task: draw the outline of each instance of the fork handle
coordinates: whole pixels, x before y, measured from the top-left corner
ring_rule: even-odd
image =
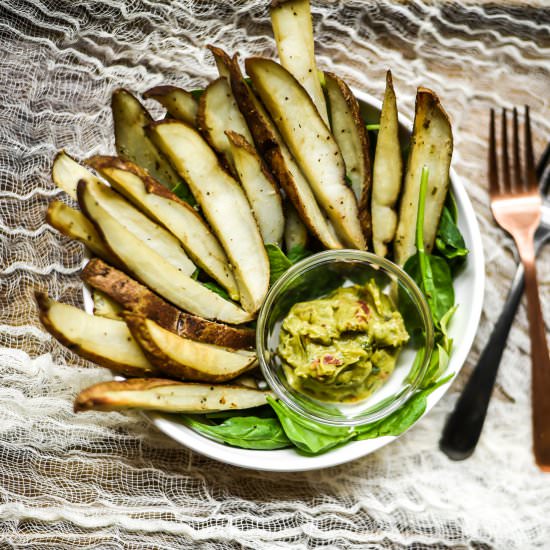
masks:
[[[482,430],[500,362],[506,343],[510,328],[522,297],[524,285],[524,273],[522,268],[518,268],[514,282],[508,294],[505,306],[481,354],[477,363],[452,412],[447,419],[439,444],[441,450],[452,460],[463,460],[469,457],[474,452]]]
[[[550,358],[546,336],[546,330],[541,307],[536,270],[534,247],[532,244],[522,255],[525,273],[525,290],[527,297],[527,308],[531,345],[532,377],[532,405],[533,441],[535,460],[541,470],[550,471]]]
[[[509,291],[502,311],[472,373],[453,410],[447,419],[439,445],[441,450],[450,458],[454,460],[463,460],[471,456],[478,442],[484,423],[488,406],[503,352],[505,348],[510,328],[522,297],[524,286],[524,270],[521,263],[517,269],[512,285]],[[540,234],[537,243],[537,253],[550,238],[550,234]]]

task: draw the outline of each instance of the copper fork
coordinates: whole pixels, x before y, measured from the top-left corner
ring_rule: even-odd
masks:
[[[533,444],[536,463],[542,471],[550,471],[550,359],[538,290],[535,258],[534,235],[540,222],[542,204],[536,175],[530,127],[529,109],[526,105],[524,127],[524,166],[521,165],[520,156],[518,113],[516,108],[513,109],[512,158],[513,167],[511,170],[508,152],[507,121],[506,110],[502,112],[502,135],[501,139],[502,159],[501,175],[499,179],[495,132],[495,113],[491,108],[489,155],[489,182],[492,213],[497,223],[511,235],[515,241],[525,272],[525,285],[531,345]]]

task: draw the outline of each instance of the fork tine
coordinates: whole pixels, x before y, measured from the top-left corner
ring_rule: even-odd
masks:
[[[495,116],[494,109],[490,109],[490,114],[489,148],[488,168],[489,190],[491,196],[497,195],[499,194],[498,171],[495,132]]]
[[[525,179],[526,185],[529,190],[533,190],[538,187],[538,183],[536,175],[532,140],[530,124],[529,108],[526,104],[525,109],[525,122],[524,126],[525,138]]]
[[[502,153],[502,188],[504,192],[511,192],[511,182],[509,160],[508,149],[507,126],[507,115],[506,110],[504,107],[502,110],[502,141],[501,145]]]
[[[524,180],[522,175],[520,159],[519,146],[519,134],[518,113],[516,108],[514,106],[513,113],[513,151],[514,173],[516,191],[524,187]]]

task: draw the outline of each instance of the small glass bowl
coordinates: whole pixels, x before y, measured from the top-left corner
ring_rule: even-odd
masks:
[[[278,398],[297,413],[314,421],[335,426],[354,426],[374,422],[386,417],[399,408],[418,387],[428,367],[434,340],[434,330],[429,307],[423,294],[409,275],[391,261],[367,252],[355,250],[336,250],[321,252],[307,258],[294,265],[280,277],[269,291],[259,314],[257,325],[256,347],[260,365],[267,382]],[[320,401],[291,387],[286,378],[281,359],[276,352],[279,344],[280,325],[294,303],[320,298],[339,287],[365,283],[373,278],[383,292],[390,295],[403,315],[411,338],[401,351],[394,371],[381,387],[365,399],[351,403],[343,403]]]

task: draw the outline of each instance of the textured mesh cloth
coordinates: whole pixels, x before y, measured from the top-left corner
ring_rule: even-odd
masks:
[[[64,301],[80,305],[83,249],[43,224],[47,201],[61,196],[48,177],[54,153],[62,146],[77,157],[114,151],[109,101],[113,88],[123,86],[138,92],[165,82],[193,89],[217,74],[205,44],[216,43],[235,53],[275,55],[265,0],[226,2],[84,0],[80,2],[39,0],[0,1],[0,249],[0,374],[0,547],[115,549],[343,548],[358,549],[482,548],[511,549],[550,548],[550,477],[536,471],[531,453],[529,344],[524,306],[520,311],[511,333],[481,442],[472,459],[454,464],[436,449],[442,426],[498,314],[515,267],[511,242],[491,221],[485,184],[486,133],[489,107],[531,104],[536,148],[539,153],[550,135],[550,12],[547,1],[498,5],[431,1],[315,2],[313,8],[319,66],[340,73],[352,84],[381,98],[386,67],[392,69],[401,112],[412,116],[416,85],[426,85],[439,92],[453,119],[456,139],[454,166],[464,180],[481,223],[488,275],[484,314],[468,364],[447,395],[424,420],[396,442],[373,455],[340,467],[306,474],[266,474],[229,467],[194,454],[165,437],[138,414],[90,413],[74,416],[70,407],[77,390],[109,377],[109,372],[79,359],[56,343],[40,326],[31,294],[37,287]],[[539,261],[542,296],[547,322],[550,318],[550,250]]]

